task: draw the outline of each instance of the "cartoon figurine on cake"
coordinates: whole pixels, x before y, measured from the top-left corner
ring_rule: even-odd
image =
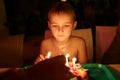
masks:
[[[83,66],[78,63],[75,63],[77,59],[75,58],[72,59],[72,63],[70,60],[70,62],[68,61],[69,55],[70,54],[66,54],[65,57],[66,57],[66,61],[65,65],[68,67],[69,67],[71,73],[76,76],[79,77],[83,78],[81,79],[83,80],[87,80],[87,69],[83,69],[85,68],[81,67]]]

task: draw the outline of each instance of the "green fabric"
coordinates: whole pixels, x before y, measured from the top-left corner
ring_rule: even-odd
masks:
[[[112,72],[109,68],[102,64],[98,64],[97,63],[93,64],[83,64],[82,66],[87,69],[88,69],[88,74],[89,80],[120,80],[120,78],[119,77],[115,75],[116,74]]]

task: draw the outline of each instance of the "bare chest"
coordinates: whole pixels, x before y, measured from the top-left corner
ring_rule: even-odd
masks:
[[[52,44],[49,48],[48,46],[48,51],[52,52],[51,53],[51,57],[53,57],[59,55],[63,55],[70,54],[70,59],[77,56],[77,53],[78,49],[76,45],[74,44],[70,44],[72,45],[65,46],[61,46],[57,47],[53,45]]]

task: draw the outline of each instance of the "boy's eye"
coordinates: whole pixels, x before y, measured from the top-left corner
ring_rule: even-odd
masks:
[[[53,27],[57,27],[57,25],[50,25]]]
[[[63,26],[65,27],[69,27],[71,25],[68,24],[66,25]]]

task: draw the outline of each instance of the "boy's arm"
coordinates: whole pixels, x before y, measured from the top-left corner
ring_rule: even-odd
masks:
[[[82,39],[78,42],[78,62],[81,63],[87,63],[87,53],[85,41]]]
[[[45,45],[45,41],[42,41],[40,47],[40,53],[36,59],[34,63],[35,64],[36,64],[41,61],[44,60],[45,60],[45,56],[44,55],[46,49],[44,48],[46,48]]]

